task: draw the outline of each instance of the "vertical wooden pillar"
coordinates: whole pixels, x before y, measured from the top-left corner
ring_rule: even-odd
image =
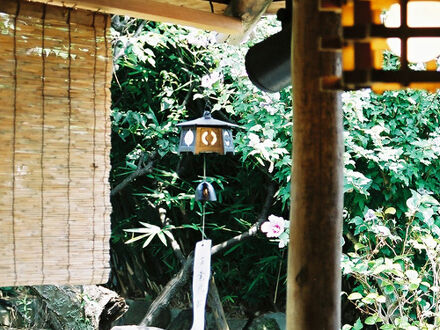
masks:
[[[294,109],[291,227],[291,242],[289,248],[289,255],[287,313],[287,329],[313,330],[332,329],[340,329],[340,282],[341,228],[343,201],[343,143],[342,112],[338,92],[321,90],[321,78],[340,76],[340,51],[325,51],[320,48],[322,38],[332,38],[340,36],[340,14],[329,11],[319,11],[320,0],[293,0],[293,51],[292,66]]]

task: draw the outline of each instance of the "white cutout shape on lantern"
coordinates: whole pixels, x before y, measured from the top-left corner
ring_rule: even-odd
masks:
[[[231,137],[229,133],[227,132],[229,131],[225,131],[224,134],[224,141],[226,146],[229,147],[231,144]]]
[[[215,145],[215,144],[217,141],[217,135],[212,131],[210,132],[212,137],[212,140],[210,144],[209,142],[207,139],[209,133],[206,130],[202,135],[201,139],[203,144],[207,145],[212,144],[210,145]]]
[[[194,140],[194,132],[193,134],[192,130],[188,130],[184,137],[184,141],[187,146],[193,145],[192,144]]]

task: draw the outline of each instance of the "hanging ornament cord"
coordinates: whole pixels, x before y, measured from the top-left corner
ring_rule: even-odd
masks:
[[[209,285],[209,281],[211,274],[211,248],[212,244],[211,240],[206,239],[205,230],[205,209],[206,201],[202,201],[202,240],[196,243],[194,255],[193,278],[193,324],[190,330],[201,330],[205,329],[205,309],[206,301]],[[204,154],[203,163],[203,180],[206,181],[206,157]]]
[[[202,203],[202,231],[201,229],[202,235],[202,240],[207,238],[206,234],[205,233],[205,226],[206,210],[205,205],[206,207],[206,203],[204,200]],[[204,154],[203,157],[203,181],[206,181],[206,154]]]
[[[273,303],[276,304],[277,300],[279,284],[280,280],[281,271],[283,258],[284,258],[284,254],[285,250],[283,249],[281,253],[281,258],[279,266],[277,279],[276,286],[274,294],[274,298]]]

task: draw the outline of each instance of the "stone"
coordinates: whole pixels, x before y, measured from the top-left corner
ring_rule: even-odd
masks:
[[[191,329],[192,325],[193,316],[193,312],[192,309],[188,309],[180,312],[172,321],[168,327],[167,330],[176,330]]]
[[[0,326],[8,327],[12,326],[11,318],[10,313],[8,310],[2,307],[0,307]]]
[[[239,329],[243,329],[247,322],[247,320],[245,319],[238,319],[233,318],[235,319],[227,319],[227,322],[229,326],[229,329],[232,330]]]
[[[255,319],[254,319],[248,328],[250,330],[280,330],[280,328],[277,322],[274,318],[268,317],[265,315],[263,315],[259,317]]]
[[[276,320],[280,329],[281,330],[286,330],[286,315],[285,313],[277,312],[275,313],[270,313],[264,314],[265,317],[272,318]]]
[[[118,320],[113,324],[114,326],[135,325],[140,324],[147,312],[150,304],[146,299],[125,299],[128,306],[128,311]],[[155,323],[150,326],[161,328],[166,328],[170,322],[172,317],[169,308],[164,308],[159,314],[155,321]]]

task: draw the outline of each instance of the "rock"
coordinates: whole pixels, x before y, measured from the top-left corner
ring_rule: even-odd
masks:
[[[8,310],[2,307],[0,307],[0,327],[8,327],[12,326],[11,318],[10,313]]]
[[[243,329],[247,322],[247,320],[245,319],[227,319],[227,324],[228,322],[229,328],[230,330]]]
[[[280,328],[277,322],[274,318],[270,317],[269,317],[265,314],[253,320],[249,327],[247,328],[250,330],[280,330]]]
[[[122,316],[128,309],[128,307],[124,299],[113,291],[101,286],[92,285],[82,286],[82,295],[86,301],[84,309],[86,317],[92,320],[93,325],[99,324],[99,329],[110,329],[110,324]]]
[[[192,325],[193,316],[193,312],[192,309],[188,309],[182,311],[175,317],[167,328],[167,330],[184,330],[191,329]]]
[[[127,299],[126,302],[128,306],[128,310],[118,321],[114,323],[114,326],[132,325],[136,325],[140,323],[144,317],[148,310],[150,303],[145,300],[147,299],[138,299],[134,300],[130,299]],[[159,314],[154,325],[153,323],[151,326],[165,329],[169,324],[171,320],[171,313],[168,308],[164,308]]]
[[[42,308],[38,309],[47,322],[52,328],[59,329],[99,329],[104,330],[109,329],[112,322],[126,311],[125,301],[114,292],[103,287],[91,285],[92,286],[63,286],[46,285],[32,287],[33,292],[37,295],[41,303]]]
[[[139,324],[148,310],[149,304],[145,299],[125,299],[128,306],[128,310],[114,325],[122,326],[123,325],[135,325]]]
[[[269,318],[272,318],[276,320],[280,329],[281,330],[286,330],[286,314],[284,313],[279,312],[275,313],[268,313],[263,315]]]

